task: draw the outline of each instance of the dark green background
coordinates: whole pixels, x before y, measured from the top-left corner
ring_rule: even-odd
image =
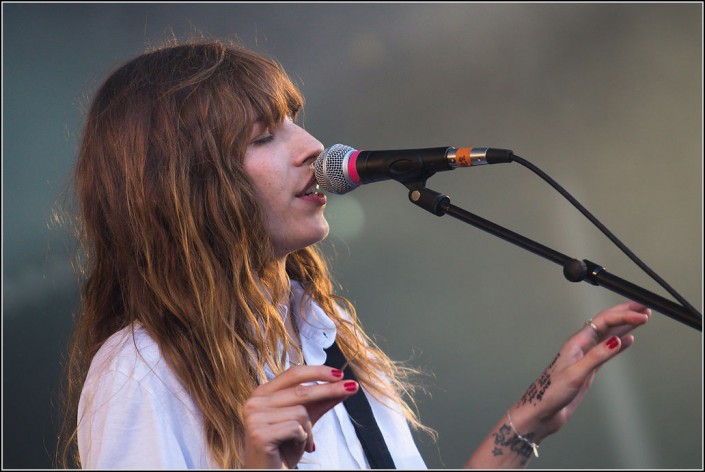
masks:
[[[51,210],[65,185],[74,157],[86,99],[113,68],[173,33],[179,38],[198,30],[209,36],[234,38],[281,61],[307,96],[304,126],[325,144],[344,143],[362,150],[446,146],[504,147],[533,162],[562,184],[698,309],[702,311],[702,4],[187,4],[3,4],[3,468],[50,468],[55,440],[56,393],[61,355],[76,304],[76,287],[68,261],[69,235],[50,225]],[[460,467],[485,434],[554,355],[561,342],[598,311],[622,299],[602,288],[566,282],[558,266],[451,218],[437,218],[411,205],[401,184],[386,181],[330,200],[328,212],[333,231],[325,246],[334,261],[334,272],[367,328],[392,357],[429,371],[429,394],[418,397],[421,419],[440,433],[437,445],[418,438],[429,467]],[[602,370],[583,406],[561,433],[544,441],[535,468],[702,468],[702,334],[657,312],[649,325],[638,331],[636,345]],[[593,260],[619,276],[666,296],[659,288],[555,192],[526,169],[515,164],[439,173],[428,186],[451,196],[454,203],[571,256]]]

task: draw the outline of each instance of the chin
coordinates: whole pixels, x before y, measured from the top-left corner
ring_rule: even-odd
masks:
[[[314,244],[324,240],[328,235],[330,230],[328,222],[325,218],[321,218],[314,227],[311,227],[310,242],[306,246]]]
[[[319,230],[316,234],[312,236],[308,244],[304,246],[307,247],[315,244],[322,241],[328,236],[329,232],[329,228],[327,224]]]
[[[281,253],[285,254],[289,254],[298,250],[300,250],[313,245],[322,241],[329,235],[329,228],[327,224],[321,226],[317,231],[310,233],[304,237],[301,238],[296,241],[290,241],[284,246],[288,248]]]

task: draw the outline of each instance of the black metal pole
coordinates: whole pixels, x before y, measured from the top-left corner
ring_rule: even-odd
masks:
[[[600,286],[654,309],[671,318],[697,330],[702,331],[702,316],[698,313],[694,313],[675,303],[621,278],[608,273],[604,268],[592,262],[585,260],[581,261],[570,257],[456,206],[450,203],[449,197],[424,187],[416,186],[409,191],[409,198],[411,202],[438,216],[442,216],[446,214],[485,231],[553,262],[563,267],[564,276],[570,281],[574,282],[585,281],[593,285]]]

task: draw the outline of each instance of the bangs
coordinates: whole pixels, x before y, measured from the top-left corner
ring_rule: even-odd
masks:
[[[253,124],[258,121],[267,127],[273,127],[281,123],[288,117],[295,118],[305,102],[299,90],[279,64],[271,60],[264,59],[260,56],[244,58],[241,55],[233,66],[237,69],[233,75],[234,85],[243,94],[241,98],[247,114],[247,121]]]
[[[272,127],[283,122],[285,118],[289,117],[295,120],[300,110],[303,106],[303,98],[296,86],[285,76],[280,76],[273,84],[273,89],[270,95],[262,97],[255,97],[252,104],[253,110],[256,114],[256,120],[268,127]]]

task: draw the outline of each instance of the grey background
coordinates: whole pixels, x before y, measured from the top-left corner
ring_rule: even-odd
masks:
[[[56,389],[77,292],[68,259],[71,236],[51,223],[51,213],[73,162],[86,99],[116,66],[172,34],[181,38],[198,30],[212,37],[237,38],[250,47],[280,60],[307,96],[304,126],[325,144],[344,143],[363,150],[443,146],[504,147],[533,162],[558,181],[702,312],[702,5],[695,4],[3,4],[3,466],[9,468],[51,468],[57,418]],[[405,187],[385,181],[330,200],[328,214],[334,232],[325,244],[343,293],[355,303],[364,325],[392,357],[425,370],[429,394],[417,397],[421,419],[440,433],[436,445],[420,435],[417,442],[430,468],[460,468],[472,450],[551,359],[562,341],[600,310],[623,300],[604,288],[566,282],[558,266],[450,217],[438,218],[408,203]],[[657,312],[652,321],[637,332],[636,345],[602,369],[582,407],[560,434],[546,439],[532,468],[702,468],[702,334]],[[433,177],[428,186],[449,195],[454,203],[568,255],[593,260],[619,276],[670,298],[551,188],[518,164],[446,172]]]

